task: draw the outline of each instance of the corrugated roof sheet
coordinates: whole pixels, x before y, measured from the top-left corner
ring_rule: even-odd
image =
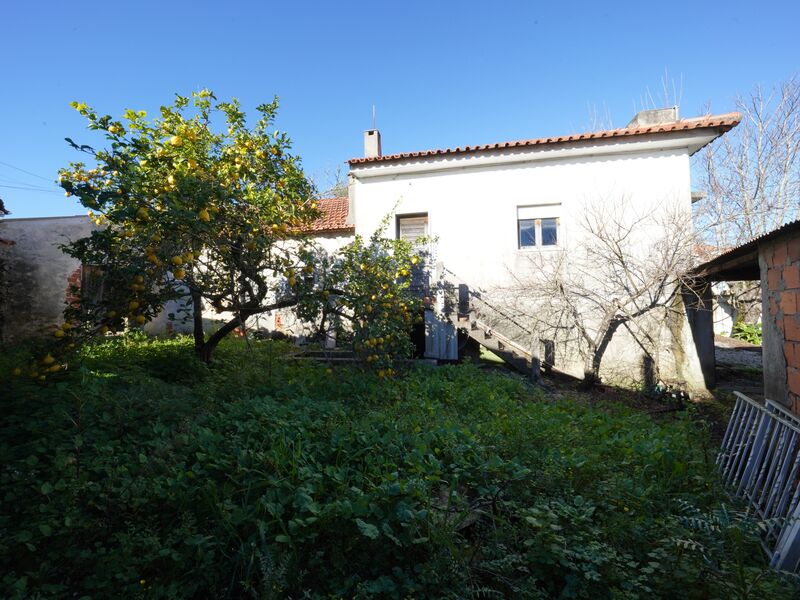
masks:
[[[766,242],[781,235],[788,233],[796,232],[800,233],[800,219],[785,224],[769,232],[762,234],[707,261],[695,268],[694,271],[700,274],[709,273],[726,262],[735,258],[746,255],[750,252],[758,248],[759,244]]]

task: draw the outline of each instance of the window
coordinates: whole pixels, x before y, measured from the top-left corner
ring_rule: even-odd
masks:
[[[428,236],[428,219],[427,215],[415,215],[413,216],[398,216],[397,221],[397,238],[403,240],[408,241],[415,245],[417,240]]]
[[[410,242],[421,259],[412,269],[410,288],[421,294],[427,294],[430,286],[427,264],[430,258],[427,238],[429,233],[427,214],[416,214],[397,217],[397,238]]]
[[[518,249],[526,249],[554,247],[558,246],[559,230],[559,219],[560,205],[542,205],[536,206],[517,207],[517,223]]]

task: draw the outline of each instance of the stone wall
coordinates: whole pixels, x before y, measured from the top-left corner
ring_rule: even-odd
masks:
[[[13,344],[27,338],[45,335],[57,324],[61,322],[63,308],[72,296],[72,287],[79,287],[81,279],[81,265],[74,259],[64,254],[57,246],[89,235],[95,225],[85,216],[22,219],[3,219],[0,223],[0,238],[13,243],[9,245],[0,245],[0,258],[5,264],[5,287],[0,306],[4,322],[1,342]]]
[[[796,413],[800,413],[800,238],[787,235],[762,245],[759,249],[759,260],[762,276],[763,363],[764,367],[765,397],[784,404]]]

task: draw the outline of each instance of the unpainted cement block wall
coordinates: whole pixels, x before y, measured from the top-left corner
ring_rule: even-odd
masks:
[[[800,415],[800,237],[786,236],[762,245],[759,249],[759,260],[762,276],[762,287],[763,361],[766,398],[782,403],[795,413]]]

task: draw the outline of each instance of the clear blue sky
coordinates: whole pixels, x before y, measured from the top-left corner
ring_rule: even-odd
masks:
[[[746,93],[756,84],[771,86],[800,71],[800,2],[486,2],[236,2],[178,1],[94,2],[41,0],[37,2],[4,2],[0,12],[0,194],[15,217],[79,214],[84,210],[52,184],[58,168],[78,158],[62,139],[69,136],[80,143],[98,143],[67,103],[82,100],[102,112],[119,116],[124,108],[144,109],[151,113],[178,93],[209,87],[221,98],[238,97],[248,111],[277,94],[282,99],[278,126],[289,133],[308,173],[323,180],[325,172],[362,153],[362,132],[371,126],[371,106],[375,104],[385,153],[563,134],[588,128],[592,107],[622,127],[641,106],[648,88],[658,101],[665,70],[682,88],[682,116],[698,115],[708,103],[715,113],[731,110],[736,93]]]

